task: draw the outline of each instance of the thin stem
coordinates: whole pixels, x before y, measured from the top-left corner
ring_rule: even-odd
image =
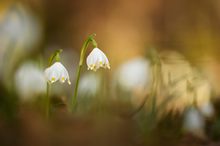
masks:
[[[50,85],[51,84],[47,83],[47,87],[46,96],[46,117],[48,120],[50,113],[50,100],[49,96],[50,92]]]
[[[78,66],[77,72],[77,76],[74,90],[74,95],[71,102],[71,108],[72,112],[76,109],[77,103],[78,88],[79,82],[81,71],[82,66],[80,66],[82,65]]]
[[[80,59],[77,71],[76,77],[76,81],[74,91],[74,95],[71,100],[71,110],[72,112],[76,109],[77,105],[77,101],[78,89],[80,76],[83,63],[84,63],[85,55],[90,42],[92,43],[94,47],[97,47],[97,44],[93,38],[96,35],[94,34],[93,34],[89,36],[84,43],[81,49],[80,58]]]
[[[157,96],[159,88],[159,87],[161,84],[161,79],[162,81],[161,74],[161,61],[159,57],[156,53],[155,51],[154,58],[154,69],[153,78],[153,82],[154,86],[153,84],[152,95],[152,116],[155,117],[156,115],[157,110],[156,108],[157,100]]]
[[[51,66],[54,60],[59,61],[60,61],[60,53],[64,50],[60,49],[58,50],[56,50],[50,57],[48,61],[49,65],[50,66]]]

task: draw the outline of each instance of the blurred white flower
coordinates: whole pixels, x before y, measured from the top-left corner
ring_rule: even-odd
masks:
[[[144,58],[140,57],[131,60],[125,63],[120,66],[116,75],[117,82],[121,88],[127,91],[128,91],[140,88],[143,89],[149,84],[150,80],[150,61]]]
[[[11,78],[10,74],[11,75],[16,67],[18,61],[19,61],[23,58],[28,56],[38,48],[40,48],[38,46],[42,40],[43,30],[43,26],[41,20],[36,15],[32,13],[30,9],[21,3],[17,2],[16,3],[12,2],[14,3],[7,3],[6,8],[0,11],[1,21],[0,32],[0,74],[1,74],[0,78],[1,78],[7,82],[7,80]]]
[[[90,54],[89,54],[87,58],[87,62],[88,70],[92,70],[95,71],[101,67],[110,69],[110,65],[108,59],[104,53],[99,49],[98,48],[94,48]]]
[[[186,132],[189,132],[195,135],[200,137],[204,136],[204,132],[205,120],[201,114],[196,108],[192,107],[186,111],[184,119],[183,127]]]
[[[29,99],[31,97],[39,95],[45,93],[46,89],[46,81],[44,77],[43,71],[38,68],[35,64],[31,63],[25,63],[19,68],[18,69],[15,74],[15,86],[18,93],[21,98],[25,100],[25,99]]]
[[[53,83],[57,81],[58,80],[62,83],[64,83],[67,79],[68,84],[71,84],[69,77],[69,75],[65,67],[59,62],[55,62],[54,64],[49,67],[45,69],[45,76],[47,80],[49,83]]]
[[[81,79],[79,85],[79,95],[81,96],[85,96],[89,95],[91,96],[95,96],[99,89],[101,84],[101,80],[100,76],[97,76],[99,75],[92,73],[91,73],[84,75]]]
[[[214,114],[214,108],[211,102],[205,102],[204,104],[200,105],[199,109],[203,116],[207,117],[208,118],[213,116]]]

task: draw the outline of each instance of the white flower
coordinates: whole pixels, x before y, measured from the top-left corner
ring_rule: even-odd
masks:
[[[99,89],[101,85],[101,80],[100,76],[96,75],[98,74],[91,73],[87,73],[89,74],[85,74],[80,81],[79,86],[79,95],[84,96],[95,96]]]
[[[209,101],[206,102],[199,107],[199,109],[203,116],[208,118],[212,117],[215,113],[214,108],[211,102]]]
[[[28,62],[26,63],[25,63],[20,67],[18,69],[15,74],[15,86],[19,96],[21,99],[26,100],[31,99],[31,97],[34,97],[45,93],[46,91],[46,81],[44,77],[43,71],[38,68],[34,63]]]
[[[117,82],[118,83],[120,87],[126,91],[130,91],[138,89],[145,89],[149,84],[151,78],[150,71],[150,64],[149,60],[146,59],[141,57],[137,57],[126,62],[120,66],[116,74]]]
[[[90,54],[89,54],[87,58],[87,62],[88,70],[92,70],[95,71],[101,67],[110,69],[110,65],[108,59],[104,53],[99,49],[98,48],[94,48]]]
[[[65,67],[59,62],[55,62],[54,64],[49,67],[45,70],[45,76],[47,80],[49,83],[53,83],[57,81],[58,80],[60,80],[61,84],[62,83],[66,82],[64,81],[67,80],[68,84],[71,84],[69,77],[69,75]]]
[[[187,110],[185,114],[184,119],[183,127],[186,132],[189,132],[197,136],[203,136],[204,132],[205,120],[203,116],[201,114],[196,108],[192,107],[191,108]]]

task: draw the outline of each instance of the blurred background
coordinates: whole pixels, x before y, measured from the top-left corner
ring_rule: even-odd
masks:
[[[12,145],[46,145],[65,145],[124,146],[149,146],[170,145],[179,146],[198,146],[203,145],[214,146],[220,145],[220,62],[219,58],[220,34],[220,0],[186,0],[182,1],[170,0],[138,0],[134,1],[120,0],[91,0],[83,0],[79,1],[73,0],[0,0],[0,144],[5,146]],[[96,72],[88,71],[85,63],[80,79],[77,110],[71,115],[68,111],[69,103],[74,91],[77,65],[79,61],[80,49],[86,38],[95,32],[98,46],[107,56],[111,66],[110,70],[100,69]],[[61,56],[61,62],[68,70],[72,84],[66,84],[54,83],[51,88],[50,98],[51,102],[51,116],[48,121],[45,117],[45,101],[47,81],[45,80],[44,71],[48,66],[48,60],[51,54],[58,49],[63,49]],[[93,49],[90,45],[87,54]]]

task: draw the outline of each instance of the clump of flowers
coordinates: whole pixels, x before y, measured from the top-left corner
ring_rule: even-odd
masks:
[[[77,98],[79,82],[81,71],[85,59],[86,51],[90,43],[92,44],[94,49],[92,51],[88,56],[86,62],[88,66],[88,69],[91,70],[95,71],[100,68],[106,68],[110,69],[110,64],[107,57],[106,56],[99,48],[98,50],[97,44],[94,38],[95,35],[93,34],[94,35],[90,35],[84,43],[81,49],[80,59],[78,68],[77,73],[75,86],[74,91],[74,95],[71,100],[70,110],[72,111],[76,108],[77,102]],[[66,81],[69,83],[67,84],[71,84],[68,71],[60,61],[60,53],[63,51],[61,50],[57,50],[50,58],[49,63],[49,67],[45,69],[45,77],[47,81],[47,102],[46,111],[47,117],[48,117],[50,110],[50,102],[49,95],[50,85],[53,83],[57,82],[58,80],[62,83],[64,83]],[[55,60],[55,63],[52,62]]]

